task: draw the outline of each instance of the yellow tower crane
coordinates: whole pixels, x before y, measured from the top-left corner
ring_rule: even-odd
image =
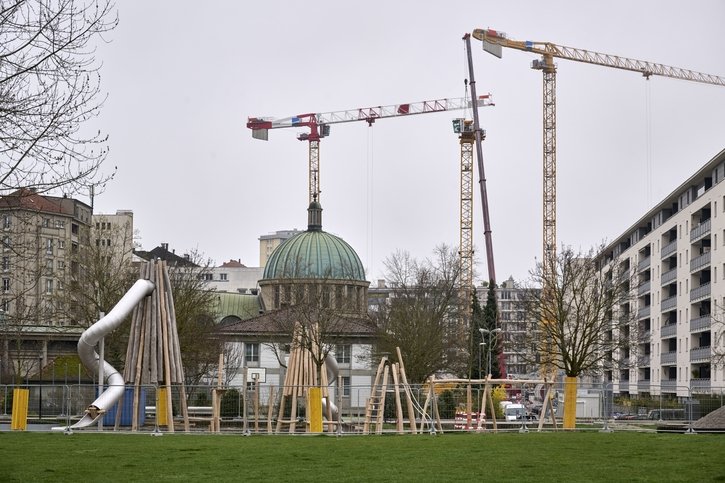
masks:
[[[675,67],[554,44],[549,42],[523,41],[509,39],[505,33],[491,29],[475,29],[471,36],[483,42],[483,50],[501,58],[503,47],[529,52],[541,55],[541,59],[534,60],[530,66],[534,69],[541,70],[543,74],[543,261],[544,274],[551,269],[556,258],[556,66],[553,58],[558,58],[641,73],[644,77],[661,76],[696,82],[725,86],[725,78]]]
[[[471,35],[482,42],[484,51],[501,58],[503,47],[540,54],[541,58],[533,61],[531,67],[543,72],[543,248],[542,271],[544,279],[543,295],[546,300],[550,297],[551,284],[554,279],[556,262],[556,68],[554,57],[580,62],[641,73],[647,79],[652,76],[661,76],[702,83],[725,86],[725,78],[681,68],[553,44],[548,42],[520,41],[507,38],[505,33],[491,29],[475,29]],[[565,388],[565,404],[564,428],[574,428],[575,414],[575,406],[566,403],[576,396],[576,378],[571,378]],[[542,365],[542,373],[548,378],[553,376],[553,367],[550,349]],[[543,324],[553,322],[544,320]]]

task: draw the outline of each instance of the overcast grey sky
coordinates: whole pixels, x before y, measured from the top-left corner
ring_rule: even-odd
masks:
[[[198,2],[166,1],[118,3],[120,24],[97,53],[103,62],[102,81],[109,98],[96,125],[110,135],[109,167],[118,166],[118,176],[95,201],[96,212],[112,213],[119,209],[132,209],[144,250],[166,242],[179,253],[196,248],[219,264],[234,257],[249,266],[258,266],[258,236],[279,230],[306,227],[307,189],[307,144],[296,140],[299,129],[270,130],[268,142],[254,140],[245,125],[248,116],[284,116],[463,96],[467,72],[463,33],[488,27],[506,32],[511,39],[545,41],[725,76],[724,33],[725,1],[680,1],[396,1]],[[558,242],[585,249],[618,235],[725,146],[725,88],[663,78],[644,79],[637,74],[558,59],[557,98]],[[372,280],[382,277],[382,260],[400,248],[419,258],[429,256],[437,244],[458,245],[458,141],[450,126],[454,112],[381,120],[369,129],[365,123],[333,124],[331,136],[321,142],[321,181],[324,229],[345,239],[357,250]],[[484,150],[497,278],[525,278],[542,251],[542,74],[529,67],[535,55],[506,49],[502,60],[483,53],[479,41],[472,41],[478,93],[491,93],[497,106],[481,109],[482,126],[487,132]],[[478,197],[474,222],[478,273],[486,275],[482,219]]]

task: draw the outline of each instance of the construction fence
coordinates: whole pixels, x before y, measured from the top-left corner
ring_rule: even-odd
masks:
[[[544,411],[543,429],[562,428],[564,382],[553,384],[550,407],[544,404],[544,385],[512,383],[490,387],[494,415],[488,402],[482,410],[483,384],[446,383],[443,379],[431,387],[425,384],[397,388],[388,387],[378,409],[371,408],[371,386],[329,387],[325,395],[332,409],[323,409],[324,431],[342,433],[372,433],[371,418],[378,418],[382,425],[376,428],[377,433],[415,432],[492,430],[495,415],[497,431],[537,430]],[[670,426],[676,430],[690,429],[695,421],[725,405],[725,387],[711,387],[709,391],[687,387],[665,388],[650,386],[650,392],[637,394],[616,394],[610,384],[580,384],[577,389],[577,429],[626,429],[655,430]],[[310,428],[305,408],[308,403],[305,397],[297,398],[297,421],[289,421],[289,400],[284,408],[279,407],[282,387],[250,383],[247,387],[235,386],[218,389],[210,385],[186,386],[189,429],[195,432],[212,432],[212,404],[215,389],[219,398],[218,427],[220,432],[255,433],[304,433]],[[98,385],[74,384],[0,385],[0,430],[8,430],[13,414],[13,395],[16,388],[26,390],[28,428],[68,427],[80,419],[99,391]],[[137,407],[138,431],[167,431],[170,423],[179,431],[183,415],[179,387],[172,387],[173,422],[161,421],[156,409],[161,387],[156,386],[140,386],[142,404]],[[100,424],[92,426],[91,430],[123,430],[129,430],[133,419],[133,386],[128,386],[117,417],[118,404],[105,414]],[[297,388],[306,395],[308,388]],[[507,415],[506,407],[516,410]],[[415,417],[410,417],[411,407]]]

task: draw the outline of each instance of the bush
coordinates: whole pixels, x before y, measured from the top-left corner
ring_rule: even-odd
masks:
[[[438,395],[438,402],[439,414],[442,419],[451,419],[455,417],[456,409],[456,403],[454,395],[452,391],[447,390]]]
[[[243,401],[240,400],[241,396],[238,390],[234,389],[229,389],[222,395],[220,406],[220,417],[229,417],[240,416],[240,408]]]

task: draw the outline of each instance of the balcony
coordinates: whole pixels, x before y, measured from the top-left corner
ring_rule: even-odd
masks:
[[[709,234],[711,230],[711,219],[707,219],[698,225],[693,228],[690,232],[690,242],[693,243],[696,241]]]
[[[637,382],[637,386],[638,392],[649,392],[650,390],[650,385],[651,381],[648,379],[644,379],[646,380],[640,380]]]
[[[662,392],[675,392],[677,388],[677,381],[673,379],[662,379],[660,383],[660,387]]]
[[[650,365],[650,355],[643,355],[639,357],[638,357],[637,361],[638,367],[649,367]]]
[[[676,363],[677,356],[677,352],[675,351],[671,352],[661,353],[660,361],[662,365],[671,365],[675,363]]]
[[[661,338],[669,338],[675,336],[677,332],[677,324],[673,323],[671,324],[665,325],[661,327],[660,334]]]
[[[693,392],[709,392],[711,387],[711,378],[693,378],[690,382],[690,386]]]
[[[661,311],[664,312],[676,307],[677,305],[677,296],[675,295],[676,296],[669,297],[662,300],[661,305]],[[708,294],[709,296],[709,291]]]
[[[651,265],[651,258],[649,255],[648,257],[642,260],[638,263],[637,271],[640,272],[644,270],[649,268]]]
[[[708,329],[711,327],[711,315],[710,314],[695,318],[690,320],[690,332],[696,332]]]
[[[705,347],[692,348],[690,351],[690,361],[692,362],[701,361],[705,361],[710,360],[711,356],[711,349],[710,345]]]
[[[651,339],[651,331],[649,330],[639,331],[637,338],[637,341],[641,343],[645,342],[649,342]]]
[[[673,253],[676,252],[677,248],[677,241],[675,240],[663,246],[661,250],[661,257],[664,258]]]
[[[711,288],[710,281],[698,287],[694,288],[690,291],[690,302],[696,302],[710,297],[711,292]]]
[[[677,269],[675,268],[663,273],[661,277],[661,285],[665,285],[674,280],[676,280],[677,276]]]
[[[711,261],[711,253],[707,252],[694,258],[690,262],[690,273],[697,271],[706,267],[710,265]]]
[[[640,308],[638,311],[638,318],[640,319],[649,317],[651,312],[651,306],[647,306]]]
[[[650,292],[651,290],[651,281],[646,281],[642,283],[641,283],[638,288],[638,295],[643,295]]]

